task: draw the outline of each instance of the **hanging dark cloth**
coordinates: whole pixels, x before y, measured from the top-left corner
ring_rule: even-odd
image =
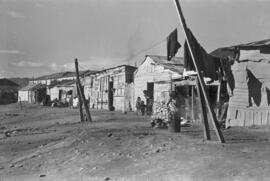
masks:
[[[195,58],[197,61],[196,63],[200,72],[202,72],[204,77],[209,77],[213,79],[213,80],[217,80],[217,72],[219,69],[220,65],[220,61],[215,59],[216,58],[212,56],[207,53],[204,49],[198,42],[191,31],[188,28],[188,35],[190,40],[190,44],[193,49],[195,54],[194,53]],[[188,47],[187,42],[185,42],[184,47],[184,67],[188,70],[195,70],[190,52]]]
[[[178,42],[177,37],[177,29],[174,30],[174,31],[170,33],[170,34],[167,38],[167,58],[169,61],[173,58],[171,57],[174,57],[178,50],[181,46],[182,45]]]
[[[231,60],[228,58],[220,58],[221,68],[223,79],[223,80],[227,81],[228,86],[229,90],[228,91],[229,95],[233,95],[233,91],[235,87],[235,82],[234,77],[232,72],[231,67],[233,64],[232,60]]]

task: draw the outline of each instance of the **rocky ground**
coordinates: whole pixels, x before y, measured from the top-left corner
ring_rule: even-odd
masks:
[[[270,128],[233,128],[223,131],[226,141],[225,145],[218,143],[212,131],[213,142],[203,142],[203,133],[200,125],[194,125],[183,128],[181,134],[171,133],[164,129],[155,129],[150,127],[149,118],[137,116],[133,113],[126,113],[92,110],[93,123],[79,123],[78,109],[41,107],[37,105],[24,104],[22,111],[17,103],[6,106],[0,106],[0,181],[25,180],[75,180],[165,180],[242,180],[270,180]]]

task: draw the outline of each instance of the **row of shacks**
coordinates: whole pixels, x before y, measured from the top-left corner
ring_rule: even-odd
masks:
[[[126,65],[122,65],[110,68],[100,71],[87,71],[80,73],[80,77],[84,90],[85,95],[89,102],[91,108],[96,109],[119,110],[125,112],[134,111],[137,97],[141,97],[147,105],[149,100],[153,101],[152,110],[154,114],[158,112],[162,106],[166,106],[171,91],[178,91],[182,97],[183,117],[194,120],[200,118],[200,109],[198,102],[199,101],[196,90],[196,75],[185,75],[184,63],[184,59],[175,57],[169,62],[165,56],[147,55],[142,63],[137,67]],[[226,121],[226,126],[240,126],[263,125],[269,125],[270,119],[270,74],[268,70],[270,67],[270,40],[256,42],[218,49],[211,53],[211,56],[216,57],[218,60],[229,61],[233,58],[233,63],[228,65],[228,70],[234,75],[230,78],[224,79],[216,79],[208,82],[206,76],[205,79],[208,95],[213,108],[223,99],[221,95],[225,92],[229,95],[227,116]],[[21,101],[40,102],[47,96],[52,100],[68,101],[69,97],[76,97],[76,84],[75,80],[76,76],[73,72],[63,72],[48,76],[44,76],[30,82],[28,86],[19,91],[19,98]],[[229,92],[226,87],[230,87]],[[238,53],[236,57],[236,49]]]

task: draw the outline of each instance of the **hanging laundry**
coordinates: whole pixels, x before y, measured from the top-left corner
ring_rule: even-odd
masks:
[[[169,61],[173,58],[171,57],[174,57],[178,50],[181,46],[182,45],[178,42],[177,37],[177,29],[174,30],[174,31],[170,33],[170,34],[167,38],[167,58]]]
[[[220,67],[221,67],[219,59],[217,59],[214,57],[208,54],[204,49],[198,42],[191,31],[188,28],[188,32],[187,36],[189,37],[190,41],[190,45],[194,51],[194,55],[197,62],[196,63],[200,72],[202,72],[204,77],[209,77],[214,80],[217,80],[217,70],[218,72]],[[187,42],[185,42],[184,47],[184,65],[187,70],[195,70],[195,69],[190,52],[188,47]]]

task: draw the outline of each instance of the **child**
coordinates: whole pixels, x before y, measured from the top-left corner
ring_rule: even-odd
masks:
[[[139,115],[139,113],[141,110],[141,98],[139,97],[137,97],[136,104],[136,114]]]

